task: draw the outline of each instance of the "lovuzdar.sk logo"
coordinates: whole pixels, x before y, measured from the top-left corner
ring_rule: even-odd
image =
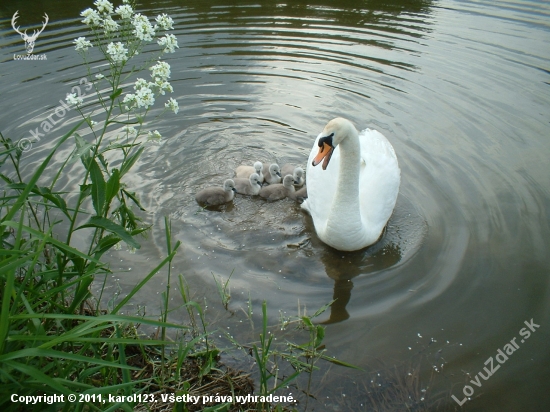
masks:
[[[42,24],[42,28],[38,30],[34,30],[32,35],[27,35],[27,29],[23,32],[19,31],[19,26],[16,26],[16,21],[18,17],[18,11],[16,11],[13,16],[11,21],[13,29],[19,34],[25,42],[25,47],[28,55],[14,55],[14,60],[46,60],[46,56],[45,54],[38,56],[32,54],[34,49],[35,43],[38,37],[42,32],[45,28],[49,20],[48,14],[44,13],[45,20]]]

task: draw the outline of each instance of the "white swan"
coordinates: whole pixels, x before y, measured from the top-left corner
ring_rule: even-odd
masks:
[[[394,209],[400,185],[400,171],[394,149],[386,138],[377,130],[365,129],[360,134],[349,120],[337,118],[330,121],[316,139],[309,157],[307,168],[307,187],[308,197],[300,206],[311,214],[317,235],[325,243],[339,250],[346,251],[358,250],[377,242]],[[316,166],[323,160],[322,168]]]

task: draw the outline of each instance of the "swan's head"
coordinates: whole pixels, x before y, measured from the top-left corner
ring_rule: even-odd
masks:
[[[335,118],[326,125],[318,141],[319,151],[317,155],[312,162],[312,166],[316,166],[323,160],[322,168],[325,170],[330,162],[330,159],[335,148],[347,137],[353,134],[358,134],[352,123],[346,119],[342,118]]]
[[[237,194],[237,190],[236,190],[234,181],[231,179],[226,179],[224,183],[223,188],[226,192],[230,192],[232,191]]]
[[[257,174],[259,175],[263,168],[263,164],[260,162],[258,161],[254,163],[254,168]]]
[[[250,175],[249,180],[252,187],[255,185],[259,185],[260,186],[262,185],[260,181],[259,175],[256,173],[254,173]]]
[[[269,171],[271,175],[275,175],[279,177],[281,177],[280,168],[277,164],[271,164],[269,167]]]

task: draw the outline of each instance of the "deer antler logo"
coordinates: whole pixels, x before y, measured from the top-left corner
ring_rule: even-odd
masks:
[[[35,41],[47,25],[49,18],[47,14],[44,15],[45,20],[41,29],[37,31],[36,29],[31,36],[27,35],[27,29],[23,33],[19,31],[19,26],[15,26],[18,15],[18,11],[16,11],[13,16],[11,21],[13,29],[18,33],[19,33],[26,44],[26,49],[28,54],[32,53],[35,45]]]

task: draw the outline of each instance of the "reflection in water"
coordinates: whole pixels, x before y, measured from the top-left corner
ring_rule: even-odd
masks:
[[[334,280],[333,302],[330,309],[330,318],[320,323],[327,324],[344,321],[350,317],[346,307],[351,297],[351,292],[353,288],[352,278],[361,275],[367,275],[372,272],[375,272],[390,268],[398,263],[401,259],[400,246],[392,243],[379,246],[385,242],[381,239],[378,243],[364,251],[350,252],[341,252],[328,248],[322,253],[320,258],[325,266],[326,273],[330,278]]]

